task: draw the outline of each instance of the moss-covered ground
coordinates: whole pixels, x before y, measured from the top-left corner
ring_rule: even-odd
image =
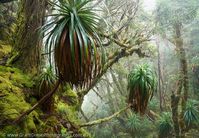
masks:
[[[38,108],[32,112],[17,124],[13,124],[13,122],[17,117],[28,109],[36,103],[39,99],[33,94],[38,90],[34,90],[36,85],[32,76],[25,74],[19,69],[12,67],[4,66],[0,65],[0,137],[9,137],[10,134],[14,134],[17,136],[22,135],[22,137],[26,135],[33,134],[39,135],[35,137],[43,136],[42,135],[50,138],[55,136],[70,137],[90,137],[89,133],[88,133],[83,129],[78,126],[79,123],[78,118],[78,108],[79,104],[78,101],[78,97],[74,91],[68,86],[64,90],[57,92],[54,96],[55,100],[54,101],[54,105],[55,109],[51,114],[43,112],[40,108]],[[3,56],[8,52],[4,50],[1,45],[0,52],[4,51]]]

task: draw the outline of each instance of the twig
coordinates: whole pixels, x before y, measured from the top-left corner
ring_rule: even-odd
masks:
[[[103,101],[103,97],[96,91],[98,90],[95,90],[94,88],[92,89],[99,98]]]
[[[87,116],[85,114],[81,108],[80,107],[80,112],[85,120],[87,121],[85,122],[89,122],[89,120]]]

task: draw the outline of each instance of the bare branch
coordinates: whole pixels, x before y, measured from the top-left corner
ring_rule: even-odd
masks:
[[[89,120],[81,108],[80,111],[80,112],[85,120],[87,121],[85,122],[89,122]]]
[[[98,93],[98,91],[93,88],[94,89],[92,89],[99,98],[103,101],[103,97]]]

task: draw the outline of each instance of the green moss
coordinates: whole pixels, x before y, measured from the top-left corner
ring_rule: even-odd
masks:
[[[4,129],[0,131],[0,136],[3,137],[9,137],[9,134],[15,134],[19,133],[20,129],[20,127],[18,126],[6,126],[3,128]]]
[[[7,90],[6,95],[1,101],[0,99],[0,105],[2,113],[1,116],[1,120],[3,117],[3,120],[8,120],[12,121],[16,119],[21,113],[25,111],[31,107],[31,105],[27,103],[24,99],[23,93],[19,91],[15,93],[13,93],[8,91]],[[25,132],[34,132],[36,131],[36,127],[34,123],[34,119],[37,117],[35,117],[37,114],[34,110],[30,115],[26,117],[26,119],[21,123],[23,124],[21,129],[20,132],[22,131]],[[3,130],[5,131],[4,128]]]
[[[1,113],[0,115],[1,121],[6,122],[10,122],[14,120],[22,113],[31,107],[32,106],[28,103],[27,103],[25,99],[25,95],[23,89],[24,88],[32,87],[33,84],[28,76],[24,74],[19,70],[15,68],[0,66],[0,95],[4,95],[0,100],[0,105]],[[10,125],[0,128],[0,132],[4,132],[4,134],[15,133],[20,133],[25,132],[23,133],[35,132],[37,131],[35,121],[35,119],[38,123],[38,115],[34,110],[30,115],[26,117],[20,125],[16,127],[15,125],[9,126]],[[40,123],[36,124],[39,125],[39,124]]]
[[[37,129],[39,129],[38,132],[43,133],[55,132],[54,131],[55,126],[60,126],[60,123],[55,116],[51,116],[42,121],[45,123],[42,123],[40,127]]]
[[[60,100],[59,101],[57,104],[57,108],[56,109],[58,113],[66,117],[67,119],[68,121],[68,119],[73,122],[77,122],[77,118],[76,117],[78,116],[76,111],[74,107],[72,106],[67,105],[67,104]]]
[[[57,100],[56,109],[58,113],[58,115],[59,113],[61,117],[62,115],[62,118],[66,120],[70,120],[70,124],[71,123],[74,125],[78,126],[78,124],[80,124],[78,117],[78,113],[76,109],[76,106],[75,105],[71,106],[67,104],[61,100],[59,100],[56,98]],[[88,138],[92,137],[91,136],[85,129],[81,128],[78,129],[78,133],[77,135],[80,135],[82,138],[82,136]],[[73,134],[75,135],[77,134]]]
[[[7,55],[11,52],[12,48],[11,46],[6,44],[1,41],[0,42],[0,59],[1,59]]]
[[[77,94],[73,91],[67,86],[65,91],[59,95],[55,95],[55,112],[56,116],[44,117],[40,118],[45,115],[41,110],[37,109],[23,119],[21,123],[16,126],[12,125],[6,125],[0,128],[0,137],[6,137],[6,134],[33,133],[56,133],[58,129],[58,132],[69,138],[71,133],[60,123],[60,119],[67,121],[73,125],[78,126],[80,123],[78,117],[77,106],[79,105],[78,98]],[[0,95],[3,95],[3,97],[0,97],[0,121],[10,122],[16,119],[20,115],[32,106],[31,103],[35,103],[38,101],[33,97],[27,97],[27,95],[24,91],[24,89],[31,88],[34,84],[28,75],[22,73],[19,69],[10,67],[0,66]],[[83,129],[77,128],[78,134],[79,134],[85,137],[90,137],[88,133]],[[61,96],[65,97],[60,100]]]
[[[62,126],[61,129],[61,134],[66,134],[67,133],[67,129],[66,128]]]
[[[7,60],[6,65],[8,66],[12,64],[14,60],[15,61],[20,55],[19,52],[13,51],[12,52],[10,58]]]
[[[2,115],[3,116],[5,116],[5,119],[9,119],[13,120],[19,116],[19,114],[16,109],[7,109],[9,110],[5,110]]]
[[[25,132],[27,133],[32,132],[37,132],[37,130],[34,120],[34,116],[36,113],[37,112],[32,112],[34,113],[30,113],[32,114],[27,117],[26,118],[25,122],[27,123],[24,123]]]
[[[77,108],[79,104],[78,96],[77,96],[76,92],[75,92],[71,89],[69,85],[66,85],[64,88],[64,92],[62,91],[60,95],[64,101],[64,102],[70,106],[72,106],[77,109]]]
[[[22,71],[18,70],[20,69],[8,67],[2,66],[0,66],[0,77],[2,77],[8,80],[6,81],[9,82],[16,86],[22,87],[25,86],[23,87],[27,87],[29,88],[33,86],[33,82],[30,78],[30,76],[22,73]]]

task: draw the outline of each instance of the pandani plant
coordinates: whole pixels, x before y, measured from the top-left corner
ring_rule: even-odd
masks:
[[[38,94],[40,99],[45,95],[54,87],[56,79],[57,79],[51,67],[46,67],[48,68],[44,68],[42,73],[39,76],[37,82],[38,80],[38,86],[37,86],[39,94],[38,92]],[[45,112],[51,112],[53,109],[53,99],[54,101],[53,97],[50,97],[49,99],[44,102],[41,106],[41,109]]]
[[[134,137],[146,137],[146,134],[148,137],[151,129],[152,132],[153,127],[152,123],[151,125],[150,122],[146,117],[142,117],[137,114],[134,113],[130,115],[127,120],[127,127],[131,132],[131,136]]]
[[[48,55],[50,63],[55,62],[55,68],[58,75],[62,82],[66,82],[71,84],[77,87],[83,88],[84,87],[88,87],[94,77],[95,78],[101,72],[103,64],[103,54],[100,39],[97,33],[97,28],[99,17],[94,13],[93,8],[89,7],[87,4],[93,0],[59,0],[55,2],[49,2],[53,7],[54,13],[50,15],[50,21],[42,27],[43,32],[48,32],[43,34],[46,40],[45,45],[46,53],[50,54]],[[54,56],[54,61],[51,60]],[[51,54],[54,53],[54,55]]]
[[[158,121],[158,132],[159,138],[163,138],[164,136],[164,138],[171,137],[172,132],[173,130],[173,126],[171,114],[170,112],[163,112],[160,117]]]
[[[147,107],[147,105],[150,99],[152,98],[153,94],[153,93],[156,89],[156,76],[155,74],[149,66],[148,64],[142,64],[144,65],[139,65],[129,73],[128,78],[128,84],[129,98],[128,103],[131,104],[131,105],[133,109],[136,113],[144,114],[145,111]]]
[[[186,109],[184,115],[184,120],[187,127],[191,127],[190,126],[195,124],[199,124],[199,112],[197,108],[198,108],[198,102],[194,100],[188,100],[187,104],[186,105]]]
[[[140,116],[136,115],[138,114],[134,114],[132,115],[128,118],[127,127],[136,134],[137,133],[139,133],[142,127],[142,125],[141,121]]]
[[[88,3],[93,0],[59,0],[54,2],[48,1],[50,5],[52,5],[54,13],[50,15],[51,19],[47,18],[47,22],[41,29],[41,34],[44,36],[46,53],[48,56],[51,68],[53,63],[55,64],[55,68],[58,78],[53,88],[34,105],[34,106],[23,113],[13,122],[17,123],[21,121],[23,117],[29,114],[37,107],[42,104],[51,97],[56,91],[59,87],[60,84],[68,83],[77,88],[83,88],[87,87],[91,84],[92,80],[98,76],[102,70],[103,64],[105,60],[104,53],[100,54],[99,49],[100,47],[103,51],[100,40],[97,33],[98,16],[94,13],[93,8],[88,6]],[[51,59],[54,58],[54,60]]]

